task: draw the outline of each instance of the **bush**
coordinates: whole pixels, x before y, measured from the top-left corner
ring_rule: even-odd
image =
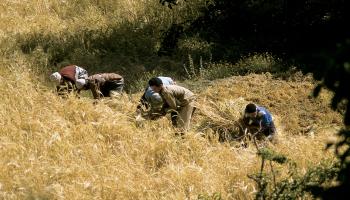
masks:
[[[212,80],[220,78],[224,78],[235,75],[245,75],[251,73],[263,73],[268,72],[273,73],[277,73],[285,70],[287,68],[283,65],[282,65],[280,60],[267,53],[263,54],[255,54],[248,56],[242,57],[238,62],[234,64],[226,63],[212,63],[205,65],[207,67],[202,70],[202,78]]]
[[[285,156],[267,148],[260,148],[256,145],[259,154],[257,155],[261,157],[261,165],[260,172],[256,174],[251,174],[247,176],[252,179],[256,182],[258,188],[258,192],[256,194],[256,199],[260,200],[261,199],[288,199],[292,200],[293,199],[304,198],[307,196],[311,196],[312,192],[320,186],[326,184],[330,185],[331,181],[334,181],[335,176],[339,171],[341,167],[337,164],[331,163],[324,161],[320,164],[312,168],[309,168],[305,174],[303,175],[295,169],[297,169],[296,164]],[[289,170],[288,177],[278,180],[277,174],[279,174],[274,167],[273,163],[277,163],[282,165],[287,163]],[[269,162],[270,169],[270,173],[266,172],[265,166]]]

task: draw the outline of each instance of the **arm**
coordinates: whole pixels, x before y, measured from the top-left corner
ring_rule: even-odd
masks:
[[[268,113],[264,113],[262,116],[262,117],[260,121],[260,126],[261,130],[265,130],[269,128],[270,127],[272,122],[272,118]]]
[[[163,97],[166,103],[169,105],[170,109],[174,109],[175,110],[177,109],[175,97],[169,93],[167,92],[163,94]]]
[[[249,121],[250,121],[249,117],[248,117],[244,114],[242,118],[243,123],[248,126],[249,124],[250,126]]]
[[[94,99],[98,99],[101,98],[101,97],[99,89],[99,85],[98,87],[99,84],[94,80],[93,80],[88,84],[90,84],[90,88],[93,95]]]

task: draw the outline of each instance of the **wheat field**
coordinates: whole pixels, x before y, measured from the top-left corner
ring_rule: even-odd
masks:
[[[265,143],[270,148],[285,155],[296,163],[297,169],[302,175],[308,168],[324,162],[332,163],[336,160],[332,151],[325,151],[326,142],[332,139],[341,125],[341,115],[329,108],[330,92],[324,91],[316,100],[311,95],[316,83],[308,76],[297,74],[288,80],[276,79],[270,74],[253,74],[212,81],[199,80],[180,83],[194,91],[198,97],[197,103],[198,110],[194,116],[191,129],[183,138],[177,137],[169,119],[165,118],[155,121],[135,122],[135,110],[141,93],[125,94],[118,99],[105,99],[94,105],[92,99],[86,96],[78,98],[73,95],[66,99],[59,98],[54,92],[52,86],[47,81],[47,62],[34,58],[32,54],[23,54],[15,40],[15,36],[38,32],[59,34],[68,30],[73,32],[82,27],[94,29],[106,27],[119,20],[153,20],[151,11],[145,14],[145,8],[157,7],[158,2],[129,0],[81,1],[35,0],[27,1],[5,0],[0,3],[0,39],[1,48],[0,75],[0,199],[198,199],[200,195],[212,196],[217,193],[224,199],[254,199],[258,187],[246,175],[259,172],[261,161],[253,144],[243,148],[235,142],[218,142],[217,127],[230,129],[238,118],[247,102],[254,102],[267,107],[276,118],[278,133],[278,144]],[[275,164],[275,168],[280,175],[280,179],[286,177],[288,172],[287,167]],[[174,16],[166,10],[157,14],[165,16],[164,24],[169,24]],[[80,7],[85,9],[76,11]]]
[[[0,194],[3,199],[184,199],[196,199],[199,194],[207,194],[220,193],[224,199],[253,199],[256,189],[254,184],[246,175],[258,171],[259,159],[253,146],[246,148],[238,148],[228,143],[223,143],[203,137],[203,133],[209,133],[208,129],[198,128],[199,123],[216,122],[216,117],[231,111],[231,120],[235,119],[244,104],[239,102],[252,100],[252,95],[259,102],[267,102],[266,96],[255,91],[254,83],[261,85],[260,90],[270,89],[273,97],[272,102],[281,102],[270,108],[278,120],[279,142],[271,147],[296,162],[299,171],[304,172],[309,167],[317,164],[323,160],[333,161],[333,153],[324,149],[325,143],[337,129],[341,119],[339,115],[327,108],[327,104],[322,100],[310,100],[308,96],[313,87],[310,82],[283,81],[269,79],[267,75],[251,75],[244,77],[236,77],[218,81],[216,86],[210,86],[202,91],[197,91],[199,98],[198,103],[200,111],[194,117],[192,130],[182,138],[176,137],[168,119],[164,118],[158,121],[144,122],[141,127],[137,125],[134,116],[137,101],[141,94],[125,95],[118,100],[105,100],[94,106],[92,99],[71,97],[67,99],[58,98],[51,90],[36,81],[30,71],[20,64],[3,66],[0,74],[1,80],[1,115],[0,150],[1,157]],[[314,131],[303,134],[302,123],[315,125]],[[213,101],[222,108],[213,110],[209,113]],[[280,106],[290,106],[279,113]],[[286,168],[277,166],[282,174]],[[240,87],[234,87],[235,83],[240,83]],[[322,98],[329,98],[327,93]],[[266,81],[262,86],[260,81]],[[315,121],[310,120],[315,116]]]

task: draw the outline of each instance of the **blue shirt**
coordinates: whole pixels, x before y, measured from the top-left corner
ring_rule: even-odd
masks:
[[[149,104],[150,102],[151,106],[161,106],[163,103],[163,101],[159,93],[154,92],[151,87],[148,86],[148,87],[145,93],[145,97]],[[174,83],[174,81],[169,77],[165,77],[159,76],[158,79],[159,77],[162,81],[163,85],[173,85]]]
[[[258,113],[257,117],[260,118],[261,122],[261,125],[264,127],[268,127],[273,123],[273,119],[271,114],[267,109],[263,107],[257,106],[257,109]]]
[[[162,80],[163,85],[173,85],[174,83],[173,79],[169,77],[167,77],[159,76],[158,78]]]
[[[257,125],[261,125],[262,128],[266,128],[271,126],[273,122],[273,119],[271,114],[266,108],[259,106],[257,106],[257,116],[255,118],[249,117],[245,115],[244,117],[252,120],[252,124]]]

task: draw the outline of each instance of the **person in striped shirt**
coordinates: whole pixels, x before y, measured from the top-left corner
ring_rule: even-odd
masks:
[[[62,68],[61,70],[50,75],[50,80],[56,83],[57,87],[56,88],[59,95],[63,95],[74,91],[78,91],[82,88],[87,84],[86,80],[88,76],[88,72],[83,68],[75,65],[70,65]]]

